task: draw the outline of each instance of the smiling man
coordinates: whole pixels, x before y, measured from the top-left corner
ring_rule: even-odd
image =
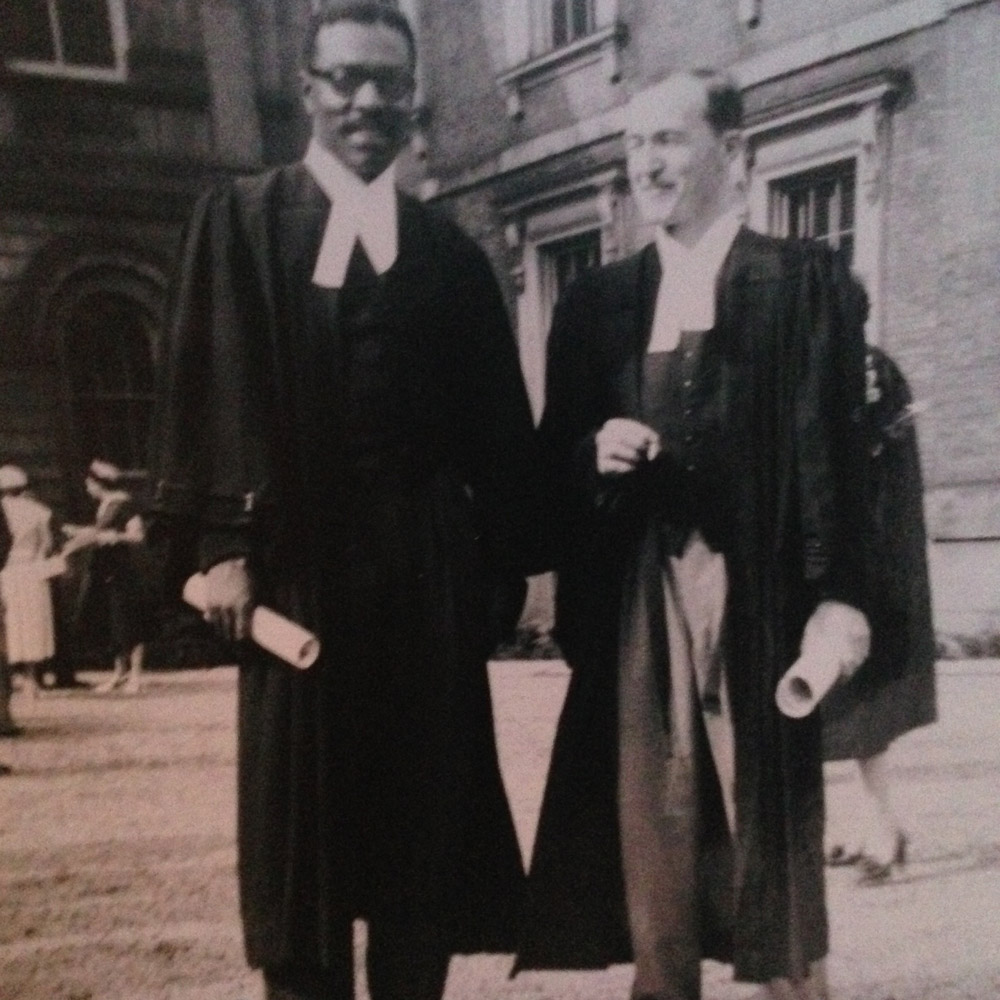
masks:
[[[224,186],[201,200],[190,228],[168,329],[159,419],[158,510],[177,538],[193,536],[209,594],[206,614],[227,636],[243,641],[254,603],[268,604],[319,634],[323,650],[314,667],[299,673],[254,646],[239,645],[238,860],[246,950],[251,965],[263,968],[269,1000],[349,1000],[354,997],[352,920],[368,923],[367,980],[372,1000],[438,1000],[452,952],[513,949],[524,881],[519,852],[498,769],[485,661],[494,640],[489,615],[492,579],[519,570],[537,523],[528,494],[536,482],[533,429],[515,347],[497,285],[483,253],[457,229],[395,189],[393,164],[409,137],[416,47],[408,21],[384,2],[327,3],[311,22],[300,83],[313,134],[302,162]]]
[[[745,182],[740,91],[727,77],[709,70],[680,73],[635,96],[627,108],[625,138],[633,197],[655,240],[637,255],[582,276],[558,304],[549,343],[546,405],[540,430],[563,499],[556,616],[556,637],[574,670],[556,740],[530,876],[531,919],[519,967],[586,967],[635,960],[634,1000],[699,1000],[703,956],[732,962],[738,979],[759,982],[773,1000],[825,1000],[826,917],[823,890],[820,720],[781,717],[773,697],[779,678],[797,657],[805,629],[840,652],[845,673],[861,662],[868,631],[862,605],[864,342],[855,286],[824,247],[759,235],[742,227]]]

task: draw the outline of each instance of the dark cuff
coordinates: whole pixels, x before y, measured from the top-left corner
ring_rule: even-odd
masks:
[[[250,542],[247,532],[236,529],[216,529],[202,533],[198,547],[198,567],[201,572],[205,572],[213,566],[226,560],[250,556]]]

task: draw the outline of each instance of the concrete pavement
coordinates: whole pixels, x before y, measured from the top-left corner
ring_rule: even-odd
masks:
[[[0,759],[16,771],[0,779],[0,1000],[258,1000],[260,983],[242,967],[233,868],[234,670],[224,668],[149,675],[147,690],[137,698],[52,693],[32,703],[16,694],[13,708],[27,734],[0,742]],[[899,804],[910,819],[911,861],[900,875],[879,888],[858,888],[852,870],[831,870],[828,890],[832,927],[830,973],[836,1000],[997,1000],[1000,996],[1000,785],[1000,661],[943,662],[939,668],[940,721],[897,742],[893,766]],[[529,855],[557,716],[567,681],[566,669],[558,661],[496,662],[491,671],[501,761],[524,854]],[[453,960],[446,1000],[613,1000],[627,997],[631,971],[626,966],[598,973],[534,973],[507,980],[510,956],[472,956]],[[731,982],[726,967],[705,963],[705,1000],[745,1000],[754,990]],[[829,765],[828,794],[835,800],[848,795],[851,765]]]

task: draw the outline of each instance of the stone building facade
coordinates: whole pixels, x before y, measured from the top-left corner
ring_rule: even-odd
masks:
[[[447,208],[487,248],[506,287],[534,405],[542,407],[546,329],[558,291],[582,268],[628,254],[650,238],[637,223],[625,173],[621,110],[630,93],[684,66],[710,65],[731,70],[744,89],[752,170],[749,223],[759,230],[824,238],[849,254],[873,301],[868,336],[897,359],[923,408],[919,420],[938,625],[944,631],[1000,630],[1000,73],[1000,4],[975,0],[630,0],[422,0],[419,15],[428,126],[425,195]]]
[[[422,130],[404,175],[411,186],[453,215],[486,248],[505,288],[536,413],[542,407],[545,337],[558,291],[582,268],[628,254],[649,239],[637,221],[625,173],[621,113],[628,94],[682,66],[712,65],[730,70],[744,86],[753,169],[749,221],[759,229],[823,237],[849,252],[874,301],[868,336],[895,356],[925,408],[919,418],[939,624],[947,630],[1000,626],[1000,76],[1000,5],[989,0],[538,0],[401,0],[416,27],[422,56],[418,77]],[[96,453],[139,471],[144,468],[161,318],[185,219],[199,191],[220,175],[253,170],[297,156],[305,137],[296,76],[297,51],[311,0],[17,0],[0,18],[0,460],[25,464],[45,497],[70,516],[79,502],[81,472]]]
[[[5,8],[0,27],[0,459],[28,467],[40,493],[67,516],[79,510],[83,468],[97,455],[139,472],[146,463],[160,325],[170,276],[185,221],[199,192],[217,176],[251,170],[294,156],[301,136],[294,61],[306,5],[247,0],[19,0]]]

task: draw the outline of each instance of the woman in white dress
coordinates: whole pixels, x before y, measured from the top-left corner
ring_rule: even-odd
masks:
[[[36,694],[42,664],[55,654],[55,637],[53,607],[49,579],[60,571],[56,561],[51,559],[53,544],[51,509],[27,494],[28,478],[23,469],[13,465],[0,466],[0,499],[9,545],[0,575],[0,599],[3,605],[7,665],[24,671],[29,693]]]

